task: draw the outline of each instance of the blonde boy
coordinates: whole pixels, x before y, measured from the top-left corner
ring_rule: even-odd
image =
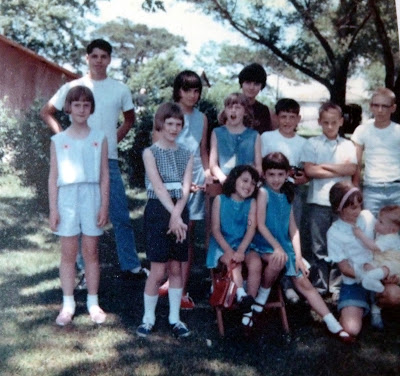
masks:
[[[356,147],[358,166],[357,172],[354,176],[353,181],[354,185],[360,185],[361,179],[361,172],[363,156],[365,161],[365,165],[363,187],[363,196],[364,208],[369,210],[376,216],[380,208],[386,205],[400,205],[400,125],[391,121],[391,116],[396,109],[395,95],[391,90],[384,88],[378,88],[371,97],[370,108],[375,119],[357,127],[351,139],[355,143]]]
[[[326,102],[321,105],[319,112],[319,124],[322,128],[323,134],[309,139],[304,147],[301,159],[304,164],[305,173],[311,179],[308,192],[307,201],[310,211],[309,219],[310,223],[311,245],[313,256],[311,274],[311,280],[320,293],[324,294],[328,293],[337,294],[339,290],[340,278],[340,272],[324,259],[327,257],[327,245],[326,234],[334,219],[329,200],[329,190],[337,182],[344,180],[350,180],[356,171],[357,165],[356,150],[352,142],[343,138],[338,135],[339,129],[343,124],[343,117],[341,108],[334,103]]]

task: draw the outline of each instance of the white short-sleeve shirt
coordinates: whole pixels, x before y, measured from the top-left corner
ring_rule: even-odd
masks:
[[[357,144],[361,145],[364,149],[364,158],[365,162],[364,179],[364,184],[388,183],[396,181],[400,181],[400,124],[392,122],[385,129],[377,128],[374,124],[374,119],[357,127],[352,135],[351,140]]]
[[[292,138],[285,137],[277,130],[264,132],[261,136],[262,157],[272,152],[280,152],[284,154],[288,159],[291,166],[295,166],[299,167],[301,160],[301,155],[306,139],[296,134]]]
[[[309,162],[315,164],[321,164],[325,163],[330,164],[339,164],[348,163],[357,164],[356,150],[354,144],[350,141],[341,137],[338,137],[334,140],[329,140],[324,134],[308,139],[303,148],[301,159],[302,163]],[[325,206],[330,206],[329,195],[330,188],[337,182],[346,180],[351,181],[351,176],[344,177],[340,177],[317,179],[310,179],[307,201],[309,203]]]
[[[362,265],[373,260],[373,253],[363,245],[363,243],[353,234],[353,226],[339,218],[332,224],[327,233],[327,240],[328,256],[329,260],[338,263],[344,260],[348,260],[353,267]],[[367,210],[363,210],[360,214],[357,220],[357,225],[369,238],[374,239],[374,228],[376,220],[371,212]],[[354,284],[356,280],[342,274],[344,284]]]
[[[118,159],[117,144],[117,130],[119,117],[121,112],[125,112],[133,109],[132,95],[129,88],[124,84],[108,77],[103,80],[93,80],[87,75],[83,77],[64,84],[54,95],[49,101],[57,110],[62,110],[64,106],[67,93],[73,87],[80,85],[87,87],[92,90],[95,101],[95,112],[89,117],[88,122],[89,126],[94,129],[101,129],[105,134],[108,141],[108,154],[109,159]]]

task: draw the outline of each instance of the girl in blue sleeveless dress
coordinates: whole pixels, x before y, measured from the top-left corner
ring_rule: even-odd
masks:
[[[224,102],[224,110],[219,114],[218,119],[222,125],[214,129],[211,136],[210,161],[210,169],[213,176],[222,184],[233,167],[240,165],[252,165],[261,175],[261,145],[260,136],[257,131],[250,128],[254,119],[248,100],[243,94],[233,93],[228,96]]]
[[[252,312],[244,315],[242,321],[244,325],[252,326],[253,313],[260,313],[267,301],[272,286],[283,268],[285,268],[285,275],[290,276],[296,289],[306,298],[310,305],[323,319],[329,331],[343,341],[351,341],[352,339],[329,310],[322,298],[307,277],[309,273],[303,261],[300,243],[299,232],[295,221],[291,204],[294,198],[294,189],[287,181],[290,170],[289,160],[281,152],[275,152],[267,155],[262,159],[263,176],[265,180],[265,186],[261,188],[257,197],[257,227],[258,231],[253,240],[252,249],[246,256],[246,263],[249,271],[248,284],[248,293],[256,297]],[[267,264],[263,276],[257,275],[263,260]],[[260,289],[257,286],[262,278]]]
[[[256,229],[256,204],[254,199],[256,186],[259,176],[256,170],[252,167],[248,165],[242,165],[232,169],[227,178],[223,186],[223,193],[215,198],[212,208],[211,228],[212,234],[210,241],[207,257],[206,264],[208,268],[216,268],[220,262],[227,267],[234,263],[233,275],[233,279],[237,287],[236,298],[244,312],[249,312],[254,301],[252,297],[247,295],[243,287],[242,267],[242,263],[245,259],[245,254],[248,250]]]

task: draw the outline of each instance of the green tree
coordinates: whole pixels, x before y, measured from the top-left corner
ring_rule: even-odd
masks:
[[[183,37],[169,33],[165,28],[150,28],[142,24],[135,24],[127,19],[121,18],[117,20],[108,22],[97,29],[92,36],[105,38],[111,42],[115,51],[113,55],[121,60],[121,66],[119,72],[122,68],[122,73],[125,79],[129,79],[132,73],[138,70],[140,66],[156,56],[172,48],[184,47],[186,43]]]
[[[387,32],[396,30],[395,3],[391,0],[341,0],[328,2],[317,0],[285,0],[268,2],[261,0],[183,0],[194,4],[206,13],[231,26],[254,44],[266,48],[283,62],[307,76],[321,83],[329,90],[331,99],[340,104],[345,104],[347,79],[358,67],[384,57],[386,72],[386,82],[393,82],[395,68],[389,55],[397,50],[397,38],[394,38],[395,32]]]
[[[87,29],[90,24],[87,16],[90,14],[97,14],[98,10],[96,0],[2,0],[0,3],[0,29],[2,34],[18,43],[51,60],[60,64],[65,63],[69,63],[76,67],[80,67],[83,48],[86,44],[85,38]]]

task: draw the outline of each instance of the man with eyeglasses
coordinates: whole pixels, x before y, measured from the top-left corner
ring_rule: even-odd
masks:
[[[358,170],[353,179],[353,183],[358,186],[361,184],[361,168],[364,155],[365,167],[363,181],[363,196],[364,208],[370,210],[376,217],[381,207],[388,205],[400,205],[400,125],[391,121],[391,115],[396,111],[396,98],[394,93],[390,90],[386,88],[379,88],[373,93],[370,105],[370,109],[375,118],[370,121],[357,127],[352,135],[351,140],[355,143],[356,147],[358,163]]]

